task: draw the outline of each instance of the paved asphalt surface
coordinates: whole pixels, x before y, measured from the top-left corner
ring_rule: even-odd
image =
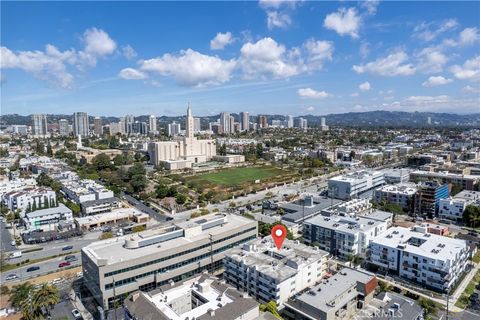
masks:
[[[3,253],[4,252],[14,251],[18,249],[16,247],[11,245],[11,241],[13,240],[10,233],[9,232],[6,228],[6,225],[2,218],[2,221],[0,221],[0,247]]]
[[[24,280],[36,277],[36,276],[43,275],[50,273],[59,269],[65,269],[58,267],[61,262],[65,261],[65,257],[59,257],[47,261],[41,262],[20,267],[13,270],[1,273],[0,279],[2,283],[6,282],[5,278],[11,274],[15,274],[18,276],[18,280]],[[75,254],[77,260],[71,262],[71,266],[81,266],[81,257],[79,252]],[[27,272],[28,267],[29,268],[33,266],[39,266],[40,268],[39,270]],[[12,279],[11,283],[16,283]]]

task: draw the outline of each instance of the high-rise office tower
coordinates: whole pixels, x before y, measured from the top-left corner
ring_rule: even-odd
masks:
[[[329,129],[329,128],[326,124],[326,119],[325,117],[321,117],[321,121],[320,130],[323,131],[328,131]]]
[[[201,131],[201,118],[194,118],[194,132],[198,132]]]
[[[152,114],[149,118],[149,133],[156,133],[157,131],[157,121],[155,116],[153,115]]]
[[[94,120],[94,134],[98,136],[102,135],[103,133],[103,126],[102,119],[99,117],[95,117]]]
[[[227,133],[234,133],[234,128],[235,120],[233,116],[230,116],[229,119],[229,132]]]
[[[180,124],[174,122],[169,124],[168,125],[168,135],[171,136],[177,136],[180,132]]]
[[[249,131],[249,113],[247,112],[241,112],[240,114],[240,118],[241,130],[244,131]]]
[[[129,124],[128,128],[128,132],[134,134],[147,134],[147,123],[145,122],[136,121],[134,122]]]
[[[83,112],[77,112],[73,114],[73,131],[75,136],[79,136],[80,135],[83,137],[88,136],[89,132],[89,121],[87,113]]]
[[[257,121],[259,128],[264,128],[268,127],[267,118],[268,117],[260,115],[257,117]]]
[[[301,117],[297,118],[295,118],[295,122],[294,123],[296,128],[307,129],[307,119],[305,119]]]
[[[135,119],[133,115],[127,115],[124,117],[125,133],[131,133],[130,131],[132,126],[130,125],[133,124],[135,121]]]
[[[427,120],[427,124],[431,125],[432,124],[431,117],[428,117]]]
[[[222,112],[220,115],[220,125],[222,126],[223,132],[223,133],[228,134],[230,133],[230,114],[227,112]]]
[[[32,117],[32,133],[36,136],[43,136],[47,135],[47,119],[45,114],[33,114]]]
[[[286,121],[286,127],[289,128],[293,128],[294,126],[294,122],[293,117],[292,115],[288,115]]]

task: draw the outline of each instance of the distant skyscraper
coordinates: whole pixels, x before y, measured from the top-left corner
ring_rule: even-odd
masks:
[[[234,133],[234,129],[235,119],[234,117],[230,115],[229,120],[229,132],[227,133]]]
[[[146,122],[142,122],[136,121],[132,123],[129,123],[128,128],[128,132],[132,134],[147,134],[147,124]]]
[[[428,117],[427,120],[427,124],[431,125],[432,124],[431,117]]]
[[[329,129],[329,128],[326,124],[326,119],[325,117],[321,117],[321,121],[320,130],[323,131],[328,131]]]
[[[103,133],[103,126],[102,119],[99,117],[95,117],[94,120],[94,134],[98,136],[102,135]]]
[[[227,112],[222,112],[220,115],[220,125],[222,126],[223,132],[223,133],[228,134],[230,133],[230,114]]]
[[[60,119],[58,123],[59,127],[59,134],[62,136],[67,136],[70,134],[70,130],[68,120],[64,119]]]
[[[152,114],[149,118],[149,133],[156,133],[157,131],[157,121],[155,116],[153,115]]]
[[[305,119],[301,117],[297,118],[295,118],[294,125],[295,123],[295,127],[305,129],[307,129],[308,125],[307,127],[307,119]]]
[[[241,131],[241,127],[240,123],[236,122],[233,124],[233,132],[239,132]]]
[[[241,112],[240,114],[240,118],[241,130],[244,131],[249,131],[249,113],[247,112]]]
[[[75,136],[79,136],[80,135],[83,137],[88,136],[89,132],[89,121],[87,113],[83,112],[77,112],[73,114],[73,131]]]
[[[180,128],[181,130],[180,124],[174,122],[170,124],[168,124],[168,135],[171,136],[177,136],[180,132]]]
[[[194,118],[194,132],[198,132],[201,131],[201,118]]]
[[[267,118],[266,116],[259,115],[257,118],[258,127],[260,128],[264,128],[268,127]]]
[[[43,136],[47,135],[47,120],[46,115],[42,114],[33,114],[32,117],[32,133],[36,136]]]
[[[127,115],[124,117],[125,133],[131,133],[130,130],[132,128],[131,123],[132,125],[135,121],[135,119],[133,115]]]
[[[294,127],[294,123],[293,116],[291,115],[289,115],[285,118],[287,118],[286,121],[286,127],[288,128],[292,128]]]

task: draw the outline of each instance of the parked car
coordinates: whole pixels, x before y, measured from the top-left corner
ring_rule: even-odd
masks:
[[[64,251],[72,250],[73,248],[73,246],[71,245],[67,245],[69,246],[65,246],[61,249]]]
[[[16,241],[12,240],[14,241],[11,241],[11,245],[14,246],[16,246]]]
[[[69,261],[65,261],[61,262],[58,266],[60,268],[64,267],[69,266],[71,265]]]
[[[31,272],[39,270],[41,268],[38,266],[34,266],[30,267],[25,271],[30,272]]]
[[[75,319],[81,319],[82,317],[79,311],[80,310],[75,309],[74,308],[71,312]]]
[[[8,281],[14,280],[18,278],[19,277],[15,274],[10,274],[6,276],[5,280]]]

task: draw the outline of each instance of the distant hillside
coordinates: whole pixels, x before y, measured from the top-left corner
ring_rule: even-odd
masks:
[[[302,116],[307,119],[309,126],[319,126],[321,117],[326,117],[327,125],[334,126],[375,127],[424,127],[428,126],[428,119],[430,116],[431,122],[431,126],[448,127],[458,126],[465,127],[480,127],[480,113],[465,115],[461,115],[449,113],[415,112],[381,111],[371,111],[369,112],[355,112],[339,114],[331,114],[323,116],[306,115]],[[0,117],[0,125],[22,124],[31,125],[31,115],[26,116],[14,114],[4,115]],[[56,123],[60,119],[66,119],[72,122],[72,115],[59,115],[47,114],[48,123]],[[167,123],[174,121],[183,122],[186,116],[169,117],[165,116],[161,116],[157,118],[160,122]],[[219,118],[219,114],[215,116],[201,117],[203,123],[210,121],[215,121]],[[119,117],[102,117],[104,123],[119,121]],[[267,115],[268,121],[273,119],[284,120],[285,115]],[[135,120],[148,122],[148,115],[135,116]],[[239,120],[239,114],[232,114],[238,122]],[[90,116],[90,121],[92,124],[94,117]],[[250,121],[254,121],[256,117],[252,116]]]

